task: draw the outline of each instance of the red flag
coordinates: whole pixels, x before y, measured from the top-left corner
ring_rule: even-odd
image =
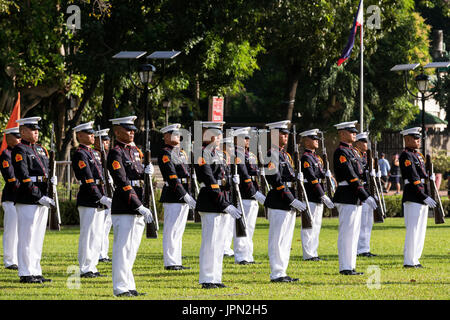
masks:
[[[12,127],[17,127],[20,125],[15,121],[19,119],[20,119],[20,92],[18,92],[18,98],[16,103],[11,114],[11,116],[9,120],[5,129],[14,128]],[[3,138],[2,145],[0,149],[0,155],[7,147],[7,146],[5,134],[3,134]]]

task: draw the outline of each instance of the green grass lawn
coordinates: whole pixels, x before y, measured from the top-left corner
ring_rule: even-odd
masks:
[[[223,273],[223,281],[229,288],[208,290],[200,289],[198,282],[199,269],[198,260],[201,237],[201,225],[188,221],[183,240],[183,264],[193,269],[178,271],[167,271],[163,269],[162,243],[162,224],[160,224],[161,232],[158,239],[146,239],[144,234],[134,268],[134,273],[137,290],[148,294],[131,299],[172,300],[265,300],[269,299],[280,300],[305,299],[310,300],[329,299],[333,300],[420,299],[441,299],[448,300],[450,296],[450,224],[434,225],[434,219],[429,219],[424,249],[420,262],[424,265],[425,269],[403,269],[403,248],[405,231],[403,218],[387,218],[383,224],[375,224],[372,232],[371,251],[378,257],[357,259],[357,271],[365,272],[364,276],[343,276],[338,273],[337,238],[338,219],[334,218],[324,218],[320,239],[319,255],[327,261],[311,262],[301,261],[300,221],[298,217],[292,245],[291,258],[287,272],[290,276],[300,278],[298,283],[271,283],[269,279],[270,270],[267,252],[269,223],[263,218],[258,218],[254,239],[255,260],[261,264],[249,265],[236,265],[233,258],[224,258]],[[0,269],[0,300],[13,299],[17,300],[45,299],[96,300],[116,299],[112,293],[111,263],[101,263],[97,266],[100,272],[108,276],[104,278],[81,279],[79,288],[74,285],[73,268],[77,268],[77,254],[79,230],[77,227],[64,227],[58,232],[48,231],[46,235],[41,263],[44,276],[53,279],[52,283],[38,284],[20,284],[17,271]],[[372,280],[376,278],[378,273],[380,282],[378,290]],[[369,268],[378,268],[379,273],[371,272]],[[112,246],[113,235],[111,231],[110,237]]]

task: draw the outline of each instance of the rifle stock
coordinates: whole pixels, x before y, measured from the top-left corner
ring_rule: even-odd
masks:
[[[48,197],[54,200],[56,206],[52,206],[49,210],[49,229],[52,230],[60,231],[61,220],[60,215],[59,205],[56,186],[51,183],[51,178],[56,176],[56,164],[55,157],[54,134],[54,129],[52,125],[51,132],[51,145],[49,153],[49,165],[48,190]]]
[[[194,164],[195,163],[194,156],[194,141],[191,141],[190,160],[190,173],[191,179],[192,197],[197,198],[200,192],[198,182],[196,176]],[[197,223],[201,223],[201,217],[198,211],[199,210],[193,210],[194,216],[194,222]],[[191,130],[190,128],[191,138],[192,136]]]
[[[259,185],[263,194],[266,195],[269,190],[270,190],[270,186],[264,174],[260,173],[264,170],[263,165],[264,161],[263,160],[262,148],[261,146],[259,136],[260,138],[260,132],[265,132],[260,130],[259,132],[258,130],[257,152],[258,154],[257,158],[258,164],[258,177]],[[267,209],[264,205],[264,214],[266,219],[268,219],[268,214]]]
[[[147,223],[146,228],[146,238],[151,238],[156,239],[158,236],[158,231],[159,227],[158,223],[158,219],[154,194],[153,185],[150,174],[144,174],[144,186],[143,205],[150,209],[152,206],[152,212],[153,220],[151,223]],[[144,167],[150,164],[151,160],[150,144],[149,139],[148,130],[149,132],[149,124],[147,120],[146,127],[146,149],[144,153]]]
[[[327,151],[325,145],[323,132],[321,131],[320,130],[322,149],[322,161],[323,159],[324,168],[326,173],[330,171],[329,161],[328,160]],[[330,199],[333,199],[334,193],[333,183],[332,182],[331,177],[327,176],[325,178],[325,191],[327,195]],[[336,207],[334,207],[331,209],[326,208],[326,209],[331,211],[331,217],[338,217],[339,213]]]
[[[245,213],[242,199],[239,187],[239,184],[233,182],[233,188],[234,198],[237,203],[236,202],[236,207],[240,207],[242,215],[239,219],[235,219],[236,235],[236,237],[246,237],[247,235],[246,230],[246,226]],[[237,175],[238,173],[237,168],[237,164],[234,164],[234,174]]]
[[[369,175],[369,182],[368,180],[369,186],[370,194],[373,195],[377,203],[377,208],[373,211],[374,217],[374,222],[376,223],[380,223],[384,222],[385,212],[384,214],[384,209],[381,198],[380,192],[376,178],[371,175]],[[376,169],[374,169],[372,154],[370,149],[368,150],[367,151],[367,160],[369,164],[369,172],[371,172]]]
[[[105,149],[103,144],[103,140],[100,134],[98,137],[99,138],[100,150],[100,155],[103,172],[103,181],[105,186],[106,196],[110,198],[114,197],[113,196],[114,188],[111,184],[109,178],[109,174],[107,168],[107,157]],[[100,131],[100,126],[98,126],[98,130]]]
[[[435,220],[435,224],[441,224],[445,223],[445,213],[443,208],[441,199],[439,193],[439,192],[436,186],[435,181],[429,179],[429,178],[434,172],[433,164],[432,163],[431,157],[428,153],[426,156],[426,166],[427,176],[428,174],[427,180],[429,180],[430,188],[430,196],[437,204],[435,208],[433,208],[433,211]]]

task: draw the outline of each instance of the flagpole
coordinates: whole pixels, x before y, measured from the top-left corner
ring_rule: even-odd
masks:
[[[363,69],[363,39],[364,13],[364,9],[363,0],[361,0],[361,9],[360,7],[362,17],[363,17],[361,22],[360,31],[360,42],[361,40],[360,49],[360,132],[362,133],[364,130],[364,122],[363,124],[364,119],[363,115],[364,109],[364,99],[363,90],[364,86]]]

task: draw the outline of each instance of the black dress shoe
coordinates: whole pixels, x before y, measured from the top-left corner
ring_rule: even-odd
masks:
[[[36,278],[33,276],[21,276],[20,279],[20,283],[42,283],[42,281],[40,279]]]
[[[407,268],[415,268],[415,266],[413,265],[405,265],[402,267]]]
[[[365,252],[363,253],[357,254],[357,256],[362,257],[370,257],[370,253],[369,252]]]
[[[224,254],[224,257],[234,257],[234,254]]]
[[[95,277],[105,277],[107,276],[99,273],[100,272],[96,272],[94,273],[93,273]]]
[[[128,291],[115,295],[117,297],[132,297],[134,296],[131,292]]]
[[[6,269],[13,270],[18,270],[18,266],[15,264],[11,265],[8,266],[4,268]]]
[[[42,283],[45,282],[50,282],[53,280],[45,278],[41,275],[39,276],[33,276],[34,278],[39,279]]]
[[[420,264],[418,264],[413,267],[417,268],[425,268]]]
[[[246,265],[251,264],[251,263],[245,260],[241,260],[243,261],[240,261],[236,264],[242,265]]]
[[[377,256],[377,255],[370,252],[368,253],[370,257],[374,257]]]
[[[217,286],[215,287],[221,288],[225,288],[229,287],[227,286],[222,283],[215,283],[213,284]]]
[[[299,281],[299,278],[292,278],[289,276],[284,277],[289,281],[287,282],[294,282]]]
[[[339,272],[341,273],[339,274],[346,275],[361,275],[364,273],[360,272],[356,272],[355,270],[343,270]]]
[[[89,271],[90,272],[87,272],[80,274],[80,277],[83,278],[93,278],[97,277],[93,272]]]
[[[138,292],[135,290],[129,290],[129,294],[130,293],[134,296],[141,296],[146,295],[146,293]]]
[[[112,262],[112,260],[108,258],[103,258],[98,260],[100,261],[98,262]]]
[[[178,265],[175,265],[171,266],[166,266],[164,267],[166,271],[167,270],[176,270],[191,269],[188,267],[186,267]]]
[[[276,279],[271,279],[271,282],[292,282],[292,278],[291,278],[287,276],[283,276],[285,277],[274,278]]]
[[[216,284],[212,283],[202,283],[202,289],[209,289],[218,288],[218,286]]]
[[[181,265],[177,267],[181,268],[179,269],[182,270],[187,270],[192,268],[190,267],[188,267]]]

